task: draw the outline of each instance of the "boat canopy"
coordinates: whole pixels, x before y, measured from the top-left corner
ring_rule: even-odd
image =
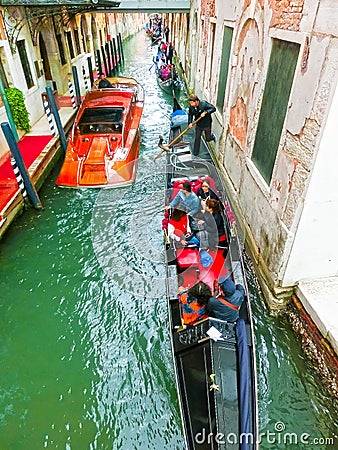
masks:
[[[83,112],[78,123],[80,130],[81,135],[82,134],[109,133],[122,133],[123,124],[122,119],[124,108],[122,107],[104,107],[100,108],[86,108]]]

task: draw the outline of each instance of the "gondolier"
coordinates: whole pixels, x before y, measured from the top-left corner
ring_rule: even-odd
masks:
[[[196,95],[192,94],[189,97],[189,101],[190,105],[189,109],[188,118],[189,128],[193,122],[193,121],[201,117],[203,117],[196,126],[195,133],[195,138],[193,152],[193,156],[198,156],[199,152],[202,132],[204,132],[206,141],[208,142],[212,141],[216,142],[216,138],[212,130],[212,119],[211,114],[215,112],[216,108],[211,104],[206,101],[199,99]]]

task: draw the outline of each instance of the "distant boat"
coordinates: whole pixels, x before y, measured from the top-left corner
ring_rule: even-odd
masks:
[[[75,119],[62,168],[56,182],[59,186],[80,188],[85,187],[99,187],[103,188],[124,186],[132,183],[135,179],[140,147],[140,134],[139,127],[144,105],[144,91],[141,85],[133,78],[116,77],[108,79],[113,87],[98,90],[98,79],[94,84],[93,89],[87,93]]]
[[[218,236],[218,245],[208,251],[210,261],[206,264],[202,260],[202,252],[193,244],[181,243],[169,237],[167,228],[170,215],[163,220],[162,225],[165,234],[166,266],[166,287],[170,332],[178,397],[182,420],[186,450],[220,450],[228,448],[242,450],[258,450],[258,430],[257,379],[253,321],[250,301],[240,243],[237,233],[237,222],[221,180],[209,154],[208,159],[192,158],[190,145],[193,141],[193,133],[187,129],[182,131],[173,118],[180,118],[177,106],[172,119],[169,145],[164,146],[161,137],[159,145],[163,153],[166,153],[167,162],[165,171],[167,191],[165,202],[166,207],[182,187],[183,182],[189,181],[194,192],[207,180],[210,186],[218,196],[222,205],[222,215],[224,222],[225,234]],[[209,285],[214,296],[218,288],[217,281],[221,276],[230,277],[233,282],[243,285],[245,293],[244,301],[238,310],[239,318],[234,322],[229,322],[206,315],[194,322],[190,320],[194,310],[188,300],[185,310],[178,295],[178,288],[187,290],[200,280]],[[203,140],[200,145],[204,155],[209,153]]]
[[[179,77],[175,68],[172,64],[165,64],[165,58],[162,52],[159,51],[154,59],[154,62],[157,82],[161,89],[169,95],[171,95],[174,97],[178,97],[180,92],[182,88],[182,82]],[[161,76],[161,67],[168,67],[168,71],[169,75],[165,78]]]

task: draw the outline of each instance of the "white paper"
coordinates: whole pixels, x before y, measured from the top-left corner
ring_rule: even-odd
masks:
[[[213,341],[224,340],[222,337],[222,333],[213,326],[207,331],[207,333],[211,339],[215,340]]]

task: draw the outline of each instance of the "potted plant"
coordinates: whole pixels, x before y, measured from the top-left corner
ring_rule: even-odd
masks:
[[[22,91],[15,87],[11,87],[5,89],[7,99],[12,115],[15,124],[18,129],[27,132],[30,130],[29,116],[29,112],[28,112],[25,104],[24,97]]]

